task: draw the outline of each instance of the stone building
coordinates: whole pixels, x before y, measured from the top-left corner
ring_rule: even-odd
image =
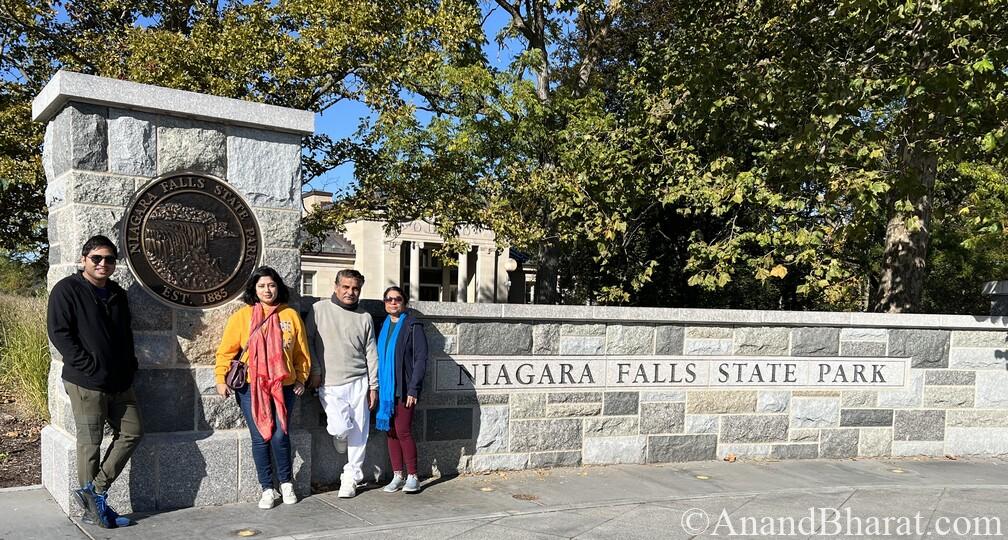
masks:
[[[392,285],[401,285],[413,300],[480,303],[525,303],[532,295],[531,285],[535,280],[534,268],[527,268],[523,256],[509,249],[498,250],[494,233],[484,229],[463,229],[461,239],[471,247],[467,253],[458,253],[458,265],[453,267],[444,266],[432,253],[443,241],[433,225],[425,221],[414,221],[402,224],[402,231],[396,236],[385,235],[382,221],[357,220],[347,224],[345,234],[332,232],[316,250],[303,253],[301,267],[302,272],[301,293],[305,296],[324,296],[330,293],[336,273],[343,268],[355,268],[365,275],[366,281],[362,293],[362,298],[379,299],[385,288]],[[331,204],[333,193],[314,190],[302,194],[305,214],[320,205]]]

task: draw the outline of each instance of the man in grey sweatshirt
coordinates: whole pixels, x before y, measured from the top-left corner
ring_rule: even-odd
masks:
[[[356,496],[356,487],[363,479],[362,469],[369,429],[370,411],[377,405],[378,367],[375,332],[371,315],[359,307],[359,298],[365,277],[356,270],[344,269],[337,274],[332,298],[319,300],[312,306],[306,321],[312,358],[309,386],[318,388],[320,401],[327,417],[327,431],[335,437],[337,452],[346,453],[348,459],[340,479],[339,497],[347,498]]]

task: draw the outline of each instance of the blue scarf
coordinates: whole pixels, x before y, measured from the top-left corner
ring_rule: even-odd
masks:
[[[378,365],[379,399],[378,409],[376,417],[376,429],[386,432],[390,430],[390,422],[395,409],[395,394],[396,380],[395,367],[395,350],[399,333],[406,318],[405,312],[403,313],[393,328],[390,336],[391,317],[387,316],[381,329],[378,341],[378,352],[379,360]]]

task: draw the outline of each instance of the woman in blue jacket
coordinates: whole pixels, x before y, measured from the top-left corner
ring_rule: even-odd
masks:
[[[408,300],[399,287],[393,286],[385,290],[383,297],[385,310],[388,314],[379,333],[378,344],[379,361],[378,365],[379,399],[378,411],[376,415],[376,428],[387,432],[388,449],[394,476],[391,482],[384,488],[384,492],[395,492],[401,489],[406,493],[416,493],[421,490],[417,474],[417,449],[412,434],[412,420],[425,375],[428,349],[422,323],[416,319],[415,313],[407,307]]]

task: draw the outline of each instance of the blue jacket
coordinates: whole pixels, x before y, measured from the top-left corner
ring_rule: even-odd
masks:
[[[423,323],[418,320],[413,310],[408,310],[402,315],[406,318],[403,322],[405,331],[400,331],[395,348],[395,367],[397,392],[402,400],[407,396],[419,397],[425,375],[428,355],[428,346]]]

